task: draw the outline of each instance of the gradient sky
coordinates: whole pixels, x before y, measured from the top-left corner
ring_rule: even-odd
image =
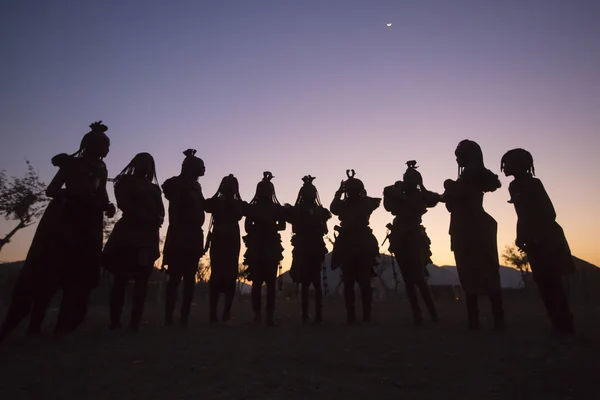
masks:
[[[381,197],[383,188],[401,178],[407,159],[417,159],[427,189],[440,192],[445,178],[456,178],[455,147],[465,137],[481,143],[487,166],[498,174],[501,155],[510,148],[524,147],[533,153],[537,173],[552,199],[574,254],[600,266],[600,217],[598,212],[600,160],[600,1],[535,0],[469,1],[288,0],[182,1],[78,0],[24,1],[4,3],[0,17],[0,117],[1,131],[0,168],[15,176],[24,173],[26,158],[37,168],[42,179],[48,183],[56,171],[49,159],[59,152],[74,152],[91,122],[101,119],[108,125],[112,146],[106,161],[110,176],[116,175],[138,151],[154,154],[160,182],[179,173],[183,150],[195,147],[208,168],[201,182],[206,197],[213,195],[222,177],[233,172],[239,179],[243,198],[250,201],[264,170],[272,171],[279,201],[294,203],[303,175],[314,174],[322,201],[328,206],[347,168],[354,168],[371,196]],[[501,175],[502,188],[485,197],[485,208],[499,222],[498,248],[514,242],[516,217],[506,189],[510,180]],[[454,265],[448,234],[449,215],[442,204],[425,215],[424,223],[432,240],[433,262]],[[19,233],[0,255],[5,262],[24,258],[35,229],[31,227]],[[373,214],[371,224],[380,243],[392,218],[382,207]],[[290,228],[283,236],[286,269],[291,261]],[[0,233],[7,232],[13,224],[0,221]]]

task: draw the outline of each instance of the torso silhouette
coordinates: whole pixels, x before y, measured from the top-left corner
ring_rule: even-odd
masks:
[[[483,202],[484,192],[479,187],[480,174],[485,173],[483,169],[467,167],[455,182],[448,182],[444,196],[447,208],[451,214],[450,231],[453,250],[458,245],[466,244],[468,247],[470,238],[474,235],[477,236],[482,233],[476,228],[492,221],[496,224],[492,217],[487,214],[483,207]]]
[[[499,262],[497,244],[497,222],[483,209],[483,199],[484,193],[482,186],[484,181],[487,185],[493,178],[496,182],[495,187],[501,187],[497,177],[483,167],[466,167],[456,181],[449,181],[445,183],[446,190],[443,196],[447,208],[451,213],[450,229],[451,241],[451,248],[454,253],[462,287],[468,294],[493,295],[500,291]]]
[[[180,175],[166,180],[162,186],[165,197],[169,202],[169,225],[164,250],[164,264],[173,267],[168,263],[178,259],[184,259],[190,262],[194,260],[198,261],[203,254],[204,250],[203,225],[205,221],[204,206],[204,199],[200,184],[195,180]]]
[[[384,207],[395,216],[393,224],[395,230],[411,230],[420,227],[422,222],[422,216],[427,212],[427,208],[434,207],[439,201],[439,195],[431,192],[415,189],[411,190],[387,194],[384,199]]]
[[[290,274],[294,282],[301,282],[313,279],[318,279],[323,259],[327,253],[327,249],[324,240],[324,235],[328,233],[327,224],[327,220],[331,218],[331,213],[323,207],[313,203],[301,204],[286,207],[286,220],[292,224],[293,237],[291,241],[293,246],[293,259]]]
[[[321,206],[314,204],[300,204],[298,205],[289,207],[286,210],[286,220],[292,224],[292,232],[297,235],[315,237],[321,239],[328,232],[326,222],[331,216],[328,210]]]
[[[111,253],[132,252],[137,255],[138,262],[146,266],[152,266],[153,262],[160,256],[159,249],[159,230],[165,215],[160,188],[143,177],[132,175],[123,175],[115,184],[115,195],[118,207],[123,213],[122,218],[116,223],[104,250],[105,258],[110,257]],[[133,262],[130,267],[137,267]]]
[[[247,248],[244,262],[249,268],[250,280],[255,280],[272,279],[276,277],[278,264],[283,257],[282,255],[283,249],[281,242],[279,231],[285,229],[285,223],[283,207],[281,205],[270,202],[263,202],[259,201],[249,205],[245,223],[245,228],[247,235],[243,238]]]
[[[101,159],[60,155],[59,171],[49,186],[47,192],[50,197],[59,197],[63,199],[62,237],[64,246],[60,246],[66,253],[64,257],[67,274],[72,278],[81,280],[82,284],[88,283],[92,286],[97,285],[99,279],[100,263],[103,241],[103,214],[109,204],[106,188],[107,176],[106,164]]]
[[[279,221],[283,221],[283,208],[281,205],[268,202],[257,202],[257,203],[249,205],[246,226],[246,231],[249,233],[256,233],[265,236],[278,235],[279,227],[278,229]]]
[[[373,274],[371,267],[377,265],[377,260],[379,253],[379,245],[369,226],[369,220],[373,211],[379,207],[380,199],[368,197],[369,196],[345,199],[343,200],[337,197],[332,201],[330,209],[332,213],[338,216],[341,228],[335,242],[331,265],[332,271],[339,267],[346,268],[370,269]]]
[[[60,197],[64,198],[67,214],[77,218],[93,214],[102,218],[102,213],[109,204],[108,196],[106,191],[107,171],[105,163],[101,160],[88,159],[84,157],[78,157],[62,155],[63,158],[60,163],[60,169],[56,176],[47,189],[49,197]],[[61,189],[64,183],[65,188]]]
[[[211,271],[211,281],[218,281],[235,280],[237,276],[239,263],[239,254],[241,244],[239,222],[246,211],[247,203],[241,200],[232,198],[227,198],[223,197],[216,197],[205,199],[205,210],[212,214],[213,220],[210,249]]]
[[[384,189],[384,207],[395,216],[389,237],[390,243],[389,250],[396,256],[400,263],[411,264],[415,264],[419,259],[418,266],[427,266],[431,261],[430,240],[426,233],[425,229],[422,225],[422,216],[427,212],[427,208],[434,207],[439,201],[440,196],[435,193],[414,188],[409,190],[397,190],[392,186]]]
[[[239,238],[239,221],[241,220],[248,205],[247,203],[239,199],[220,197],[213,197],[205,200],[205,211],[212,214],[213,220],[213,235],[237,235]]]
[[[530,175],[515,178],[509,185],[509,191],[511,198],[509,202],[513,204],[518,217],[517,226],[517,244],[525,248],[533,268],[548,268],[560,267],[562,273],[574,272],[575,267],[569,246],[561,227],[556,221],[556,213],[552,203],[541,181]]]
[[[509,191],[511,198],[510,202],[514,205],[518,217],[517,226],[517,237],[525,243],[534,243],[538,240],[543,238],[555,224],[556,214],[553,205],[540,180],[528,175],[528,176],[516,179],[511,182],[509,186]]]
[[[340,221],[340,225],[343,230],[361,230],[369,228],[369,220],[373,211],[379,207],[380,199],[365,196],[352,199],[335,199],[332,201],[330,209],[333,214],[337,215]]]

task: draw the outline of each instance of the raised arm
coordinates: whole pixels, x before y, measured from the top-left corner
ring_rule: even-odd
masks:
[[[330,212],[335,215],[341,215],[339,214],[343,212],[343,207],[344,203],[341,199],[341,197],[344,191],[344,183],[342,180],[340,187],[335,193],[334,198],[332,201],[330,205]]]

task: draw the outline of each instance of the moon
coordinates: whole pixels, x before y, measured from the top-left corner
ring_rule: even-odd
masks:
[[[392,25],[392,23],[386,23],[387,28],[388,27],[391,27]]]

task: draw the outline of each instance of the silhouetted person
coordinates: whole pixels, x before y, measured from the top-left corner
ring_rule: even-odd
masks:
[[[185,158],[183,162],[180,175],[167,179],[162,186],[163,192],[169,203],[169,225],[163,251],[163,266],[168,266],[167,271],[169,277],[166,290],[166,300],[165,321],[168,326],[173,325],[173,315],[176,303],[177,288],[182,279],[184,283],[180,322],[181,327],[187,327],[191,305],[193,297],[199,260],[204,255],[204,248],[203,225],[205,221],[204,206],[205,201],[198,178],[205,174],[205,166],[203,161],[195,156],[196,150],[189,149],[184,152]]]
[[[315,178],[309,175],[302,178],[304,183],[300,190],[294,207],[286,203],[285,209],[287,222],[292,225],[293,235],[291,242],[293,246],[293,258],[290,275],[294,282],[301,284],[302,322],[308,322],[309,288],[312,283],[315,293],[315,323],[322,323],[322,310],[321,267],[327,251],[323,236],[328,233],[327,222],[331,217],[331,213],[321,205],[317,190],[312,182]]]
[[[110,329],[116,329],[121,326],[120,319],[124,303],[126,286],[129,281],[134,280],[134,288],[130,327],[134,331],[138,330],[141,322],[149,279],[155,262],[159,257],[159,229],[163,222],[165,215],[160,188],[157,180],[154,159],[149,153],[138,153],[114,180],[114,189],[118,208],[122,210],[123,216],[116,223],[104,248],[103,255],[103,266],[114,275],[113,284],[110,295]]]
[[[209,308],[210,322],[218,322],[217,311],[218,302],[221,292],[225,297],[225,303],[222,320],[226,321],[230,320],[232,305],[235,293],[239,266],[239,258],[241,243],[239,223],[249,205],[240,198],[238,180],[231,174],[223,178],[216,194],[212,197],[205,200],[205,211],[212,214],[212,231],[208,233],[211,239],[207,241],[210,246],[211,273],[209,284]]]
[[[367,196],[364,184],[358,179],[354,177],[354,171],[347,170],[348,179],[342,182],[334,197],[330,207],[331,212],[339,218],[341,225],[335,228],[340,232],[335,241],[332,257],[332,271],[341,267],[344,286],[344,294],[347,312],[347,321],[351,324],[356,322],[354,287],[355,281],[359,285],[361,293],[363,313],[362,317],[364,322],[370,321],[371,311],[372,292],[370,282],[374,266],[378,264],[379,250],[378,242],[369,226],[369,220],[373,211],[379,207],[381,199]],[[341,195],[345,195],[344,200]]]
[[[269,171],[263,173],[263,179],[257,184],[256,193],[248,208],[245,223],[245,230],[247,234],[243,239],[247,249],[244,255],[244,264],[248,266],[249,279],[252,283],[251,295],[255,321],[259,323],[262,321],[261,306],[261,294],[263,282],[267,285],[266,313],[268,326],[275,326],[274,317],[276,282],[279,263],[283,258],[282,254],[283,250],[279,231],[285,230],[286,225],[283,208],[277,199],[272,181],[273,176]]]
[[[90,125],[91,130],[82,139],[79,150],[72,155],[62,154],[53,157],[52,162],[59,170],[47,188],[46,195],[52,199],[40,221],[23,267],[13,293],[12,303],[0,331],[0,341],[24,319],[33,310],[28,332],[35,334],[39,332],[48,305],[55,291],[60,288],[63,292],[58,319],[54,332],[58,335],[72,332],[84,319],[87,312],[89,295],[99,282],[100,262],[103,234],[103,214],[114,215],[115,209],[108,199],[106,191],[107,169],[102,159],[109,153],[110,140],[105,133],[108,128],[99,121]]]
[[[485,192],[493,192],[501,186],[498,176],[484,166],[483,155],[480,146],[474,141],[464,140],[459,143],[455,153],[460,175],[456,181],[446,180],[444,184],[445,190],[442,198],[451,214],[450,228],[451,248],[454,253],[459,278],[466,297],[469,325],[469,329],[479,329],[480,323],[479,319],[478,296],[485,295],[490,297],[495,329],[503,330],[505,325],[502,301],[497,244],[497,222],[483,209],[483,197]]]
[[[555,221],[556,215],[553,205],[540,180],[534,177],[535,173],[532,155],[528,151],[521,149],[513,149],[502,156],[501,167],[506,176],[514,176],[514,180],[509,184],[510,199],[509,203],[513,204],[518,217],[516,244],[520,250],[526,253],[532,270],[533,278],[536,283],[554,329],[558,333],[574,333],[573,317],[569,307],[567,296],[563,287],[562,276],[575,271],[575,264],[567,241],[560,225]]]
[[[421,174],[416,170],[416,161],[407,162],[408,167],[403,177],[404,181],[398,181],[393,186],[389,186],[384,189],[384,208],[395,216],[389,235],[390,245],[389,249],[394,255],[398,263],[403,279],[406,291],[411,306],[415,324],[419,326],[422,322],[422,316],[417,295],[418,288],[432,320],[437,322],[438,318],[436,309],[426,278],[426,267],[431,261],[430,240],[422,224],[422,215],[427,212],[427,208],[434,207],[440,200],[441,195],[429,191],[424,187]]]

